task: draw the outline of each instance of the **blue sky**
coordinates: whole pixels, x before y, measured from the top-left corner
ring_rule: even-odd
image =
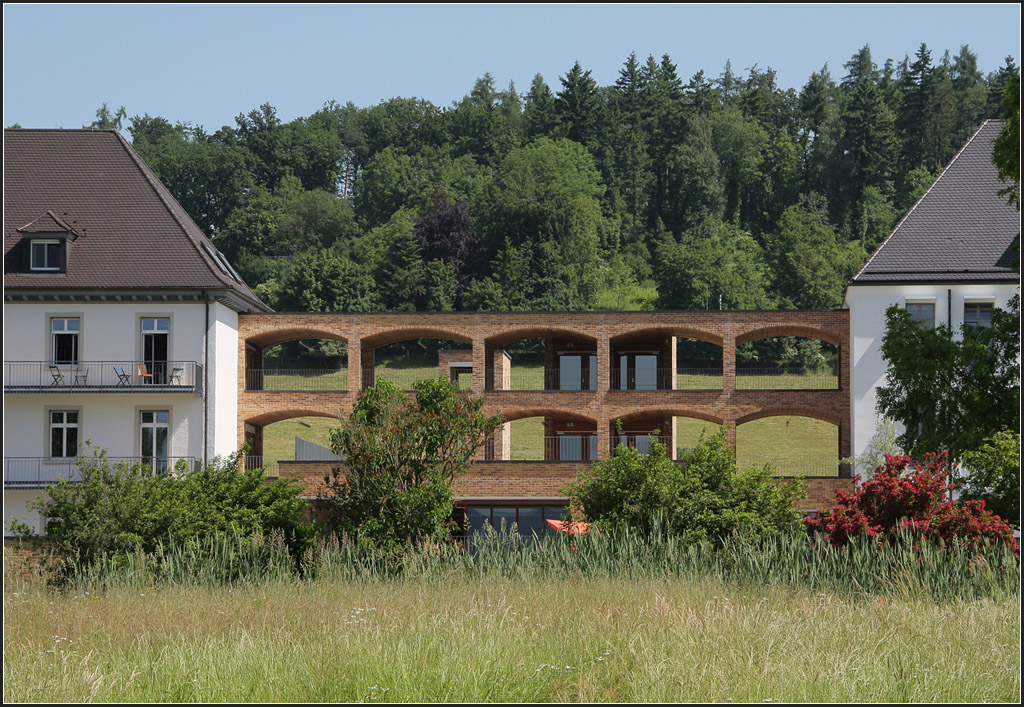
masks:
[[[986,73],[998,68],[1007,54],[1020,61],[1020,7],[1015,4],[963,5],[597,5],[234,5],[4,5],[4,10],[4,126],[75,128],[91,121],[99,104],[124,105],[129,116],[146,113],[215,129],[267,101],[276,107],[283,121],[311,114],[329,100],[366,106],[394,96],[420,97],[446,107],[470,91],[476,78],[489,71],[502,89],[511,81],[524,93],[537,72],[557,91],[559,80],[578,60],[602,86],[613,82],[631,50],[641,58],[669,53],[684,81],[701,68],[711,77],[719,75],[727,59],[738,73],[753,65],[777,70],[779,86],[798,88],[827,61],[835,78],[845,75],[841,65],[864,44],[870,45],[876,63],[914,53],[923,41],[937,60],[967,43],[979,57],[979,67]]]

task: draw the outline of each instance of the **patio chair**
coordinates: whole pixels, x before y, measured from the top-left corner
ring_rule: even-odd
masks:
[[[169,384],[174,385],[181,385],[183,376],[183,367],[179,366],[173,367],[169,377]]]
[[[154,382],[154,378],[153,374],[149,372],[147,365],[143,363],[138,365],[137,371],[137,375],[143,380],[143,382],[152,384]]]
[[[55,365],[49,365],[49,371],[53,379],[51,385],[55,386],[64,385],[65,383],[65,378],[63,372]]]
[[[87,366],[82,366],[75,370],[74,379],[75,385],[86,385],[87,383],[88,372],[89,370]]]
[[[118,377],[118,386],[131,386],[131,378],[129,374],[124,370],[123,366],[113,366],[114,371]]]

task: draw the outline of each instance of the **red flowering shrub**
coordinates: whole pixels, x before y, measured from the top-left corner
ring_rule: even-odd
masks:
[[[1019,546],[1006,522],[985,508],[984,501],[953,502],[948,500],[947,494],[954,486],[949,483],[950,473],[946,451],[926,454],[923,460],[913,460],[908,456],[885,455],[885,465],[878,468],[872,478],[860,484],[853,494],[837,491],[837,504],[817,519],[806,518],[804,522],[810,530],[822,533],[835,546],[843,546],[853,537],[862,535],[882,539],[893,534],[897,528],[908,528],[947,543],[956,540],[972,545],[982,541],[1007,543],[1019,556]]]

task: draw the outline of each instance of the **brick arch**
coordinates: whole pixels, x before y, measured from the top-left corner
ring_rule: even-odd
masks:
[[[710,413],[692,409],[668,408],[652,406],[615,416],[612,420],[613,424],[616,420],[627,421],[638,418],[657,415],[677,417],[683,417],[702,420],[718,425],[725,425],[725,419]]]
[[[827,410],[802,407],[775,407],[762,409],[737,418],[736,426],[762,418],[780,416],[806,417],[823,421],[839,427],[842,421],[841,416],[831,413]]]
[[[434,327],[417,327],[401,326],[391,329],[387,329],[378,333],[363,337],[360,343],[363,348],[374,348],[396,342],[414,339],[427,338],[451,340],[466,343],[472,343],[471,333],[449,329]]]
[[[290,341],[305,339],[322,339],[339,341],[347,343],[348,337],[334,331],[327,329],[310,326],[290,326],[259,333],[246,338],[244,343],[263,348]]]
[[[547,336],[555,336],[580,339],[596,345],[597,340],[595,336],[587,331],[568,328],[550,327],[525,327],[496,333],[486,338],[486,343],[491,346],[498,347],[526,339],[543,338]]]
[[[784,324],[757,328],[750,330],[738,335],[735,340],[736,346],[755,340],[774,337],[793,336],[817,339],[838,346],[842,343],[842,335],[830,330],[812,326],[796,324]]]
[[[642,326],[617,334],[610,339],[610,345],[615,346],[619,345],[633,337],[648,335],[657,335],[674,336],[678,338],[696,339],[710,343],[720,347],[724,346],[724,338],[720,334],[696,328],[666,325],[667,326]]]
[[[557,408],[545,407],[543,408],[537,408],[519,409],[506,413],[499,413],[505,422],[535,417],[555,416],[573,421],[577,421],[597,424],[597,419],[580,413],[575,410]]]
[[[339,420],[339,425],[341,418],[337,415],[332,415],[321,410],[311,409],[303,409],[291,408],[268,411],[243,420],[243,424],[251,424],[263,427],[278,422],[299,417],[325,417]]]

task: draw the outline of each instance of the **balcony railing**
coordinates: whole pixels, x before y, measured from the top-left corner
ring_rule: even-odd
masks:
[[[137,361],[82,361],[74,363],[34,362],[4,362],[4,388],[6,392],[190,392],[200,394],[202,387],[202,366],[194,361],[143,362]]]
[[[836,390],[840,387],[838,375],[835,371],[807,372],[800,368],[758,368],[738,367],[736,371],[736,390]]]
[[[81,481],[83,460],[76,458],[23,457],[4,457],[4,488],[41,488],[57,483],[62,480]],[[153,471],[157,473],[168,473],[179,470],[194,471],[198,465],[198,460],[193,457],[171,457],[160,459],[145,457],[106,457],[112,468],[119,464],[134,465],[142,465],[146,471]],[[85,465],[89,464],[93,460],[85,459]]]
[[[505,391],[596,391],[596,378],[588,368],[568,373],[559,368],[513,367],[506,375],[496,374],[495,368],[486,369],[486,385],[488,390]]]
[[[661,433],[657,433],[653,431],[647,432],[637,432],[625,431],[620,434],[614,435],[611,440],[613,449],[616,449],[620,445],[636,449],[641,453],[646,454],[650,449],[651,441],[656,440],[670,449],[672,442],[672,437]]]
[[[396,368],[380,367],[373,369],[363,369],[362,374],[362,386],[364,390],[373,386],[376,382],[388,381],[401,391],[413,391],[415,382],[436,378],[442,375],[439,369],[430,367]],[[453,377],[449,374],[448,378],[454,383],[459,390],[468,391],[472,389],[472,370],[464,370]]]
[[[294,391],[343,392],[348,390],[348,369],[254,369],[250,368],[245,371],[246,390],[253,391],[290,392]]]
[[[610,379],[610,390],[650,391],[657,390],[722,390],[722,368],[661,368],[644,370],[612,368]]]

